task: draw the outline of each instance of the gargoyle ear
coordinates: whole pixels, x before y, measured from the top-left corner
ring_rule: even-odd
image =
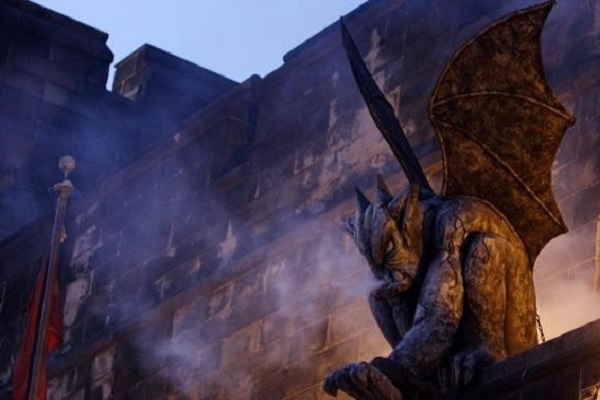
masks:
[[[379,174],[377,174],[377,202],[381,204],[385,204],[389,203],[392,199],[393,197],[384,180],[383,176]]]
[[[389,202],[388,206],[388,210],[394,218],[396,220],[400,223],[406,219],[406,215],[410,209],[414,209],[413,205],[418,205],[419,196],[421,191],[419,186],[415,184],[411,184],[407,190],[398,194]]]
[[[362,214],[364,213],[370,204],[370,202],[361,190],[355,187],[356,196],[358,209],[359,213]]]
[[[408,197],[408,193],[405,191],[395,195],[393,199],[389,202],[387,208],[394,220],[399,221],[402,217],[405,210],[406,205]]]

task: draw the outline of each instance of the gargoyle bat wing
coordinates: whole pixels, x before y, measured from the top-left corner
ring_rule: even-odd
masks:
[[[555,98],[546,80],[542,62],[540,39],[545,20],[554,2],[547,2],[509,15],[490,26],[465,44],[458,50],[441,75],[430,99],[429,116],[441,144],[444,169],[443,196],[471,196],[480,198],[492,204],[509,220],[524,243],[532,263],[549,240],[567,231],[554,198],[551,185],[552,164],[565,131],[574,123],[574,118]]]
[[[442,196],[472,196],[489,202],[509,220],[524,243],[532,263],[549,240],[567,230],[554,199],[551,186],[552,164],[565,131],[575,120],[554,96],[545,78],[541,56],[540,37],[547,15],[555,2],[551,1],[510,14],[487,28],[465,44],[457,51],[441,75],[430,99],[429,117],[440,141],[443,160],[444,184]],[[392,109],[370,74],[342,20],[342,34],[344,44],[356,82],[376,124],[401,164],[410,182],[419,184],[428,194],[431,190]]]

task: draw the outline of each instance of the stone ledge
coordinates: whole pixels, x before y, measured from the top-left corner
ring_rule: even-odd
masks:
[[[452,399],[518,399],[525,398],[529,399],[564,400],[587,398],[583,395],[599,384],[596,374],[590,373],[590,370],[598,370],[600,359],[600,320],[596,320],[580,328],[566,333],[561,336],[485,369],[479,379],[475,387],[464,393],[459,393],[447,398]],[[548,390],[541,391],[542,388],[555,387],[551,394]]]
[[[60,44],[65,44],[69,47],[77,49],[83,53],[108,64],[113,61],[113,55],[106,43],[108,34],[38,5],[32,2],[21,0],[9,0],[0,2],[0,19],[13,22],[17,21],[20,32],[27,31],[36,32],[46,37],[51,41]]]
[[[61,26],[95,40],[106,42],[108,34],[84,23],[75,20],[67,16],[47,8],[31,1],[23,0],[3,0],[3,3],[7,4],[26,13],[41,19]]]

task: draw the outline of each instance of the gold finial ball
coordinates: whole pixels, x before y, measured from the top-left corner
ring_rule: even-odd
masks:
[[[59,169],[64,173],[65,177],[66,177],[74,170],[76,166],[76,162],[74,158],[71,156],[67,155],[60,157],[58,164]]]

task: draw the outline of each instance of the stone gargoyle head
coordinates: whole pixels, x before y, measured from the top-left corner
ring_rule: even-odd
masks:
[[[346,230],[353,238],[360,252],[367,260],[376,279],[390,283],[390,288],[393,292],[400,293],[408,290],[417,276],[423,249],[423,207],[419,200],[420,190],[418,186],[414,184],[410,185],[408,189],[393,196],[390,192],[380,174],[377,179],[377,194],[374,202],[370,202],[360,190],[356,189],[358,207],[355,216],[347,219],[344,224]]]

